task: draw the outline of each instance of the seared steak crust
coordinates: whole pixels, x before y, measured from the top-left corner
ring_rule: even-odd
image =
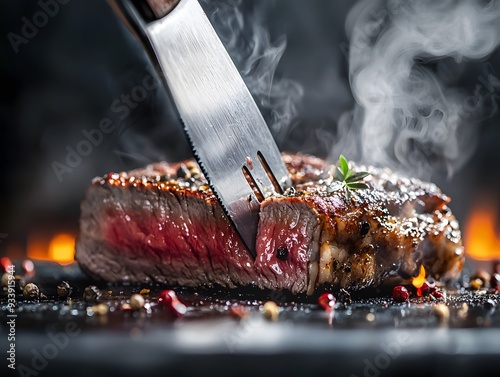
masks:
[[[429,275],[437,279],[456,278],[463,266],[464,256],[458,224],[447,205],[450,200],[435,185],[400,176],[386,169],[351,166],[354,171],[366,170],[372,174],[365,180],[370,189],[354,191],[348,197],[344,189],[328,174],[332,167],[323,160],[310,156],[284,154],[283,158],[292,177],[294,188],[283,195],[270,197],[262,202],[257,239],[257,258],[253,260],[235,233],[195,162],[191,160],[176,164],[158,163],[134,171],[95,178],[87,191],[81,207],[80,233],[77,243],[76,259],[91,276],[110,281],[155,282],[192,286],[217,284],[228,287],[252,284],[262,288],[289,290],[293,293],[306,292],[311,295],[318,286],[327,285],[349,289],[360,289],[387,283],[405,282],[417,275],[422,263]]]

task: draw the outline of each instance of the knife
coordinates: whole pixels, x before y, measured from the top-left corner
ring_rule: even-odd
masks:
[[[277,193],[281,194],[292,184],[278,148],[256,104],[242,78],[197,0],[110,0],[112,6],[146,48],[167,91],[177,110],[198,163],[221,205],[249,252],[256,257],[256,241],[260,204],[264,199]]]

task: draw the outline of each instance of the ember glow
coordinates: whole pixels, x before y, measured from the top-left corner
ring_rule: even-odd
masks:
[[[40,260],[47,260],[57,262],[61,264],[68,264],[74,262],[74,257],[75,239],[74,235],[67,233],[57,233],[52,237],[48,236],[45,234],[39,234],[35,233],[30,235],[27,246],[27,257],[31,259]]]
[[[423,265],[421,265],[419,275],[416,277],[412,279],[412,284],[415,288],[419,288],[422,287],[422,286],[426,280],[426,274],[425,269]]]
[[[49,245],[49,256],[51,260],[64,264],[70,263],[74,261],[75,237],[69,234],[61,233],[52,238]]]
[[[500,258],[500,235],[496,228],[497,221],[499,215],[495,209],[497,208],[495,200],[480,203],[474,207],[470,215],[465,228],[465,249],[468,256],[477,260],[491,260]]]

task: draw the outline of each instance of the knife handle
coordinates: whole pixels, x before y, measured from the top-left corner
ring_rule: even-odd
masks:
[[[181,0],[136,0],[134,2],[138,8],[142,6],[145,12],[152,12],[157,20],[158,19],[162,18],[172,11],[179,2]],[[151,15],[151,13],[148,14]]]
[[[140,40],[141,40],[143,36],[142,29],[146,23],[160,19],[167,15],[176,7],[180,0],[107,0],[110,6],[129,30]]]

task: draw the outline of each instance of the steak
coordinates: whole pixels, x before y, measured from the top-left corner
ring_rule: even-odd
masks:
[[[265,288],[311,294],[320,286],[354,290],[386,284],[409,283],[412,277],[417,276],[423,263],[428,276],[443,280],[456,279],[464,263],[464,255],[458,223],[447,205],[451,200],[433,184],[401,176],[389,170],[366,166],[350,166],[353,171],[367,171],[371,174],[364,181],[370,188],[348,192],[333,176],[331,164],[313,156],[282,154],[293,181],[293,188],[282,194],[266,198],[261,204],[255,259],[247,252],[193,159],[175,164],[160,162],[126,173],[111,173],[93,180],[81,205],[80,231],[76,248],[76,260],[91,277],[112,282],[159,283],[186,286],[214,286],[233,287],[249,285]]]

